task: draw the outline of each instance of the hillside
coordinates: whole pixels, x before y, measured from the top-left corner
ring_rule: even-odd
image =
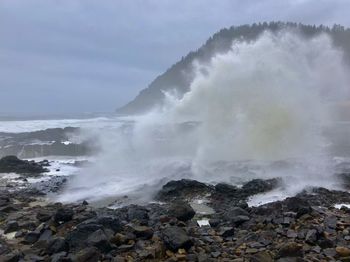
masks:
[[[207,40],[205,44],[196,51],[190,53],[175,64],[170,67],[167,71],[156,78],[148,87],[144,89],[137,95],[135,99],[116,111],[120,114],[138,114],[150,110],[154,105],[161,104],[164,96],[162,90],[167,90],[176,89],[180,95],[187,92],[193,79],[193,71],[192,64],[195,59],[201,62],[207,62],[214,54],[227,52],[230,48],[233,40],[244,40],[248,41],[256,39],[263,31],[268,30],[275,32],[287,27],[299,30],[301,34],[308,38],[324,32],[330,34],[333,40],[335,45],[343,49],[345,53],[347,62],[350,62],[350,29],[339,25],[334,25],[332,28],[324,26],[306,25],[294,23],[271,22],[269,23],[262,23],[249,25],[233,26],[227,29],[222,29]]]

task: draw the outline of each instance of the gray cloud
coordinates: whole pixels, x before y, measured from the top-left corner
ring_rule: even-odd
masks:
[[[1,0],[0,8],[0,113],[8,112],[19,113],[72,113],[92,111],[112,111],[132,98],[154,78],[190,51],[196,49],[212,34],[222,28],[247,23],[276,20],[301,22],[315,24],[321,23],[331,25],[337,22],[349,27],[350,19],[347,12],[350,8],[350,0],[249,0],[245,1],[233,0],[214,1],[210,0],[193,0],[189,1],[169,0],[160,1],[156,0],[103,0]]]

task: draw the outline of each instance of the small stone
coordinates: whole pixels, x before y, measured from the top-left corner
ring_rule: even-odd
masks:
[[[217,251],[213,252],[211,252],[211,257],[216,258],[218,258],[221,254],[221,252]]]
[[[72,220],[74,213],[72,209],[68,208],[59,208],[54,216],[54,221],[58,223],[63,222],[67,222],[71,220]]]
[[[33,244],[39,239],[40,235],[40,233],[39,232],[31,231],[32,232],[28,232],[25,236],[24,239],[24,243],[29,244]]]
[[[302,245],[300,245],[294,242],[290,242],[283,245],[282,246],[278,251],[277,256],[280,257],[302,257],[303,255]]]

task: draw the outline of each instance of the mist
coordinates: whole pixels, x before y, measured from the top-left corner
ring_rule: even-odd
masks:
[[[71,201],[85,199],[96,199],[127,194],[141,194],[144,200],[150,198],[152,194],[146,188],[159,185],[165,181],[186,177],[209,183],[227,182],[238,183],[254,178],[282,177],[285,188],[294,193],[306,187],[319,185],[329,188],[337,188],[336,180],[332,177],[334,164],[329,149],[330,139],[324,135],[324,130],[335,128],[334,106],[349,98],[349,84],[348,69],[343,59],[343,52],[334,46],[328,35],[322,34],[305,40],[296,30],[283,30],[277,33],[265,32],[255,41],[234,41],[228,53],[214,55],[207,64],[197,62],[193,64],[195,75],[189,91],[182,96],[177,95],[175,90],[166,94],[166,102],[149,112],[135,117],[126,117],[118,129],[86,130],[86,136],[97,136],[100,149],[94,165],[84,170],[70,182],[65,193],[59,197],[59,201]]]

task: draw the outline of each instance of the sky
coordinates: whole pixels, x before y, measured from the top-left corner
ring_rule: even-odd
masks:
[[[0,0],[0,115],[29,115],[72,114],[94,112],[112,112],[132,99],[156,77],[192,50],[196,50],[214,33],[225,27],[257,22],[272,21],[285,21],[332,25],[335,23],[350,27],[350,0],[223,0],[91,0]]]

